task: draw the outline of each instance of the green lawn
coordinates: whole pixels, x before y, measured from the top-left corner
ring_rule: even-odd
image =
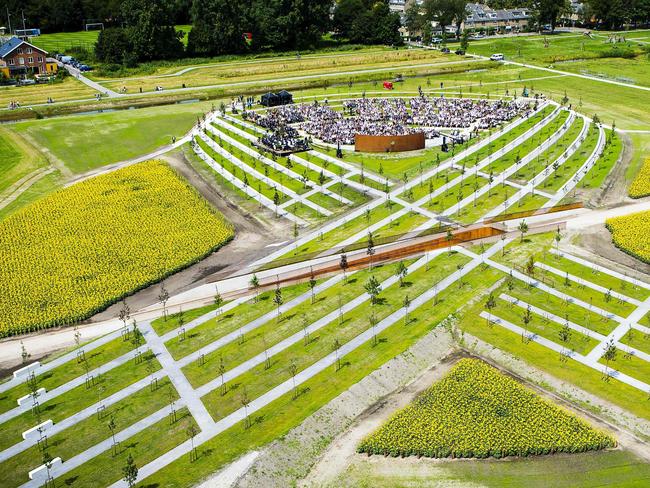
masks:
[[[75,359],[65,363],[58,367],[37,376],[38,388],[45,388],[48,392],[59,386],[60,386],[77,377],[84,375],[86,366],[83,362],[79,362]],[[121,356],[132,350],[134,346],[131,341],[125,341],[119,337],[101,346],[85,353],[85,357],[89,370],[93,370],[101,365]],[[0,412],[4,412],[12,409],[17,406],[17,399],[29,394],[30,390],[27,384],[23,383],[4,392],[0,393]]]
[[[110,164],[138,157],[153,151],[159,147],[171,143],[172,136],[181,137],[196,123],[197,117],[210,107],[208,103],[198,103],[156,107],[125,111],[107,112],[99,114],[70,116],[19,123],[13,126],[18,133],[30,136],[37,144],[42,146],[63,165],[72,174],[78,174]]]
[[[638,330],[631,328],[623,337],[620,341],[622,343],[628,345],[648,354],[650,354],[650,335],[645,334]]]
[[[211,343],[221,337],[236,330],[251,321],[273,310],[276,306],[273,302],[275,291],[270,290],[259,294],[256,302],[254,298],[241,304],[225,313],[217,316],[188,331],[184,339],[180,335],[166,342],[166,347],[175,359],[179,359]],[[282,288],[282,297],[285,303],[309,290],[308,284],[302,283]],[[210,358],[208,354],[205,360],[208,364]]]
[[[380,221],[399,210],[401,206],[393,202],[389,209],[385,203],[374,208],[367,214],[362,215],[344,223],[340,226],[313,239],[307,243],[289,252],[280,259],[327,250],[351,236],[364,230],[375,223]]]
[[[294,400],[290,392],[252,415],[252,426],[246,430],[241,423],[215,437],[200,447],[198,460],[191,463],[186,455],[142,482],[142,486],[160,484],[170,488],[189,486],[208,474],[213,472],[251,449],[256,449],[283,435],[329,401],[389,360],[403,352],[420,338],[433,329],[445,317],[456,312],[475,297],[483,294],[498,278],[499,274],[493,270],[481,271],[475,270],[466,277],[462,288],[453,287],[441,293],[437,302],[431,301],[411,313],[412,321],[407,327],[401,320],[384,331],[376,345],[366,343],[341,359],[343,366],[337,373],[335,366],[329,367],[302,385],[301,394]]]
[[[110,437],[110,431],[107,426],[112,416],[115,422],[117,432],[166,406],[171,399],[178,399],[178,395],[168,378],[159,380],[158,389],[152,392],[148,386],[107,408],[103,413],[101,419],[96,415],[91,416],[71,427],[55,435],[48,437],[48,444],[56,456],[60,457],[65,461]],[[0,468],[3,474],[3,486],[12,488],[22,485],[28,478],[28,471],[42,465],[42,453],[38,446],[34,446],[1,463]]]
[[[122,443],[117,455],[113,456],[110,449],[59,478],[55,479],[56,486],[68,486],[89,488],[109,486],[123,478],[122,468],[125,466],[127,457],[131,454],[137,466],[142,466],[189,439],[187,432],[192,424],[198,434],[199,430],[187,408],[177,410],[177,421],[170,425],[169,419],[165,418]]]
[[[142,378],[147,375],[147,362],[152,361],[154,371],[161,368],[158,362],[153,356],[148,355],[145,360],[137,364],[132,360],[121,366],[104,373],[101,377],[95,379],[95,384],[89,388],[83,384],[40,405],[41,422],[48,418],[56,423],[85,408],[97,402],[99,393],[98,386],[104,387],[102,394],[105,398]],[[1,424],[0,437],[0,449],[5,449],[18,442],[22,439],[21,434],[38,423],[38,416],[29,410]]]
[[[567,258],[555,254],[547,253],[543,253],[537,257],[539,261],[562,271],[578,277],[590,282],[635,299],[642,301],[650,296],[650,292],[647,288],[639,287],[622,279],[617,278],[605,272],[598,271]]]
[[[435,486],[479,486],[491,488],[516,487],[539,488],[591,488],[595,486],[618,488],[642,488],[650,482],[650,465],[628,451],[614,450],[608,451],[497,460],[438,461],[434,463],[419,463],[406,465],[401,459],[387,458],[378,463],[376,458],[357,457],[354,462],[332,485],[345,488],[353,487],[420,488]]]

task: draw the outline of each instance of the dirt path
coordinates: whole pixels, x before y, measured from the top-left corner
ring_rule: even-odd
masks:
[[[343,473],[357,455],[356,448],[363,439],[381,426],[396,411],[405,407],[415,399],[417,395],[442,378],[449,370],[459,356],[455,355],[447,358],[434,367],[424,372],[414,381],[364,412],[344,434],[336,438],[331,444],[329,448],[310,472],[308,476],[297,484],[301,487],[331,486],[339,475]]]
[[[266,446],[253,466],[235,486],[251,488],[295,486],[296,482],[309,474],[311,467],[330,451],[329,446],[332,439],[345,433],[350,424],[366,412],[372,412],[395,392],[406,391],[403,401],[421,388],[409,386],[425,372],[437,367],[442,360],[453,352],[454,346],[451,334],[443,327],[438,327],[421,339],[408,350],[392,359],[322,407],[283,437]]]

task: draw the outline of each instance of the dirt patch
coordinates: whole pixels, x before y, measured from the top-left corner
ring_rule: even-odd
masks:
[[[269,444],[249,471],[239,481],[236,486],[243,487],[277,487],[294,486],[298,480],[307,476],[313,464],[321,458],[332,441],[341,434],[362,414],[371,416],[373,411],[381,407],[394,392],[398,391],[401,399],[398,403],[405,402],[421,389],[414,382],[424,373],[434,374],[438,364],[454,350],[453,337],[442,327],[438,327],[419,341],[404,353],[392,359],[324,406],[281,439]],[[352,454],[356,445],[351,445]]]
[[[612,242],[611,235],[609,231],[602,225],[596,225],[590,227],[584,228],[577,232],[571,232],[563,242],[561,249],[569,253],[574,254],[606,267],[612,268],[612,262],[624,267],[624,269],[615,269],[620,272],[626,273],[630,276],[643,280],[648,281],[650,274],[650,265],[642,262],[617,248]]]
[[[172,296],[200,285],[213,282],[238,272],[251,262],[275,250],[270,244],[286,240],[292,233],[291,227],[287,222],[273,218],[272,214],[266,215],[263,210],[257,215],[242,209],[222,188],[213,182],[209,181],[190,164],[182,152],[174,152],[159,158],[166,161],[184,177],[216,208],[235,226],[235,236],[232,241],[201,261],[165,279],[165,286]],[[160,285],[153,285],[140,291],[128,298],[129,307],[133,310],[137,310],[157,303]],[[113,318],[118,315],[121,304],[115,304],[92,318],[89,322],[98,322]]]

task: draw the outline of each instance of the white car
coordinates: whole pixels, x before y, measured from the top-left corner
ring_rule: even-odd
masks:
[[[490,56],[490,60],[495,61],[503,61],[505,58],[503,54],[498,53]]]

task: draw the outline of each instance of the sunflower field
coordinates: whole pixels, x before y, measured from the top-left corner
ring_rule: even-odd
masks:
[[[641,198],[650,195],[650,158],[647,158],[644,163],[641,169],[635,179],[630,186],[629,191],[629,196],[633,198]]]
[[[233,226],[168,165],[159,161],[148,161],[89,179],[59,191],[34,203],[0,222],[0,337],[75,323],[88,317],[126,296],[196,262],[217,249],[234,236]]]
[[[646,211],[610,219],[606,221],[606,226],[612,234],[613,243],[620,249],[629,254],[647,263],[650,263],[650,235],[648,231],[650,228],[650,211]]]
[[[606,434],[596,430],[573,414],[547,401],[509,377],[483,362],[475,359],[461,359],[444,378],[422,394],[410,405],[397,413],[374,433],[361,442],[358,452],[396,456],[414,455],[432,457],[476,458],[537,455],[561,452],[578,452],[607,448],[615,445],[615,440]]]

